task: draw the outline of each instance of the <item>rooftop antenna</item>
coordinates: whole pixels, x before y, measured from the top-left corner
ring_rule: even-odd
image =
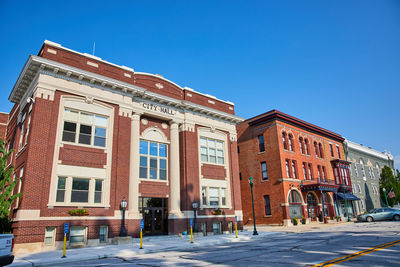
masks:
[[[95,42],[94,40],[93,49],[93,57],[95,53]]]

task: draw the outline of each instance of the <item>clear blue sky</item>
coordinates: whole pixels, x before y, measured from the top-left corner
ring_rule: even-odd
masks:
[[[395,0],[327,1],[134,1],[14,1],[0,0],[0,48],[2,52],[2,66],[0,74],[0,111],[10,112],[12,105],[8,100],[9,94],[29,54],[37,54],[45,38],[77,51],[91,53],[94,40],[96,44],[95,55],[114,63],[131,67],[138,71],[161,74],[176,83],[235,103],[237,115],[248,118],[272,109],[276,109],[336,132],[355,142],[370,146],[380,151],[387,150],[397,157],[396,167],[400,169],[400,102],[400,1]]]

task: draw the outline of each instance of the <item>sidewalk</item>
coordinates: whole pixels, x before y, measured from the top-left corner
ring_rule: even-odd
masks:
[[[257,231],[266,232],[275,232],[294,233],[298,233],[312,231],[320,229],[333,227],[348,224],[352,224],[356,222],[356,219],[353,218],[350,222],[347,222],[347,220],[343,220],[338,222],[334,220],[329,220],[328,223],[318,222],[314,222],[307,224],[303,225],[301,223],[295,226],[279,226],[261,225],[256,225]],[[244,226],[244,229],[249,231],[253,231],[253,225],[249,224],[248,224]]]
[[[265,236],[279,234],[276,232],[268,232],[260,231],[258,236],[253,236],[251,231],[245,231],[247,230],[238,233],[238,238],[235,237],[235,234],[229,234],[200,237],[194,238],[194,243],[190,243],[190,236],[161,236],[143,237],[143,249],[139,249],[139,239],[134,237],[132,244],[120,245],[112,245],[92,247],[72,249],[68,249],[66,252],[66,258],[61,258],[62,254],[62,250],[58,250],[38,253],[33,254],[19,255],[16,256],[12,265],[9,266],[34,266],[57,265],[61,265],[65,263],[97,259],[109,257],[123,257],[127,258],[132,257],[138,254],[142,254],[182,249],[189,249],[227,243],[247,241]]]

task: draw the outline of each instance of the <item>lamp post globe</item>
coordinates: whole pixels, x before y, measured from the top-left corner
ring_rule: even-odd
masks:
[[[192,206],[194,213],[194,232],[197,232],[197,225],[196,221],[198,204],[195,200],[192,202]]]
[[[121,229],[120,234],[119,236],[123,237],[127,236],[126,230],[125,227],[125,213],[127,205],[127,202],[124,196],[123,199],[121,201],[120,205],[122,212],[121,225]]]

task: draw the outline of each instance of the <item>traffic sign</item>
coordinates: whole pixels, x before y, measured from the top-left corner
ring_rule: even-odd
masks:
[[[141,220],[140,223],[140,228],[143,229],[144,229],[144,220]]]
[[[237,216],[235,216],[235,223],[237,223]]]
[[[190,221],[190,225],[192,228],[193,224],[193,219],[191,217]]]
[[[64,234],[68,234],[69,230],[69,223],[65,223],[64,226]]]

